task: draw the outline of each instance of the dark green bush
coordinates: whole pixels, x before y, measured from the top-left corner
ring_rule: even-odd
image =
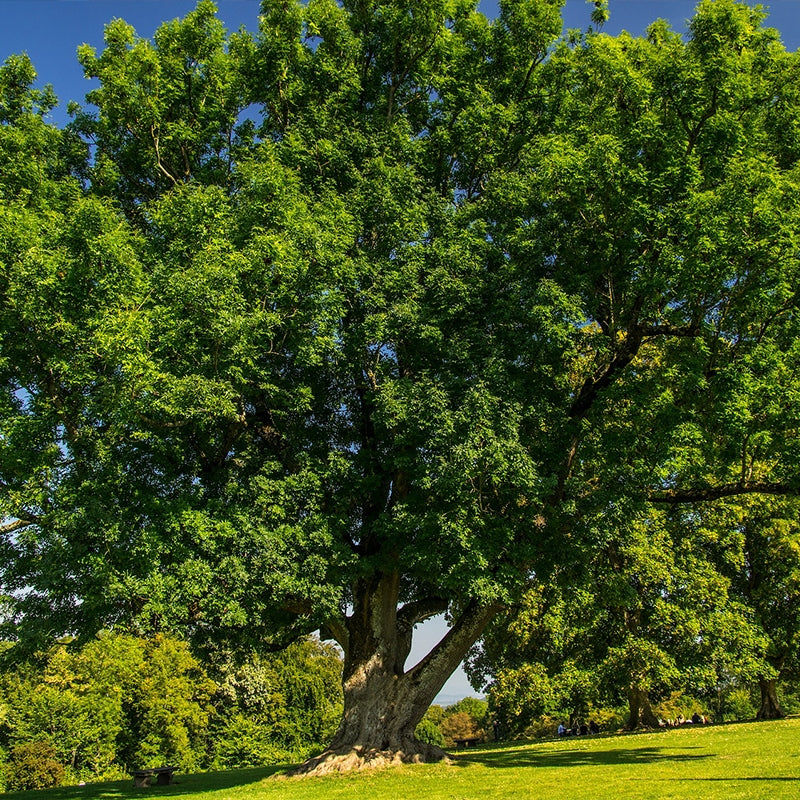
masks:
[[[60,785],[64,777],[65,769],[55,758],[56,754],[55,748],[49,743],[44,741],[34,741],[17,746],[12,749],[7,770],[7,780],[8,788],[14,790],[29,790],[55,787]]]
[[[445,746],[445,739],[438,725],[431,718],[424,718],[417,727],[415,733],[417,739],[428,744],[443,747]]]

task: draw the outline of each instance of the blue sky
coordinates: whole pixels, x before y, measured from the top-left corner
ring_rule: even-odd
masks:
[[[82,102],[91,84],[84,79],[76,58],[76,47],[84,42],[102,48],[104,25],[114,17],[122,18],[132,24],[140,36],[150,37],[160,22],[184,15],[195,6],[194,0],[0,0],[0,61],[12,53],[27,52],[39,72],[40,83],[52,83],[61,102],[53,117],[57,123],[66,121],[65,105],[71,100]],[[676,30],[683,30],[696,4],[694,0],[610,0],[611,18],[604,31],[614,34],[624,29],[634,34],[642,34],[650,22],[660,17],[668,19]],[[800,47],[800,0],[772,0],[763,4],[770,10],[769,24],[778,29],[787,48],[794,50]],[[258,0],[217,0],[220,16],[229,30],[255,27],[259,4]],[[443,620],[439,617],[419,627],[409,663],[418,661],[447,631]],[[567,0],[564,10],[565,27],[584,28],[588,25],[591,8],[584,0]],[[473,693],[462,670],[458,670],[444,688],[437,701],[445,704]],[[493,0],[482,0],[481,9],[491,17],[496,13],[497,3]]]
[[[160,22],[187,14],[195,5],[194,0],[0,0],[0,59],[4,60],[9,54],[26,51],[37,68],[42,83],[52,83],[60,100],[60,108],[54,115],[55,121],[60,123],[66,120],[65,108],[68,100],[82,101],[90,85],[84,78],[75,56],[77,46],[85,42],[101,49],[104,25],[113,17],[120,17],[132,24],[140,36],[150,37]],[[612,34],[624,29],[636,34],[642,33],[650,22],[659,17],[668,18],[676,29],[682,30],[695,5],[694,0],[610,0],[611,18],[605,30]],[[787,48],[800,48],[800,0],[772,0],[764,4],[770,9],[770,23],[780,31]],[[259,4],[258,0],[217,0],[220,16],[230,30],[255,27]],[[584,28],[588,25],[591,7],[583,0],[567,0],[564,10],[565,26]],[[482,0],[481,7],[490,17],[496,13],[497,0]]]

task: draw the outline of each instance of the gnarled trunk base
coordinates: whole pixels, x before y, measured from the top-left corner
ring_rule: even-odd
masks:
[[[427,763],[447,761],[449,756],[442,749],[414,739],[397,748],[381,749],[377,747],[362,746],[329,748],[319,755],[308,760],[294,771],[293,775],[319,776],[356,770],[372,769],[412,763]]]
[[[366,671],[361,664],[344,683],[344,713],[337,732],[328,748],[320,755],[310,759],[294,773],[300,775],[323,775],[332,773],[376,768],[407,763],[423,763],[443,760],[446,756],[443,750],[418,740],[415,735],[416,727],[428,706],[429,691],[418,696],[418,688],[409,684],[400,676],[388,674],[380,670]]]
[[[405,662],[410,652],[413,626],[443,609],[441,601],[435,598],[398,606],[400,579],[397,573],[374,576],[356,583],[353,588],[353,613],[335,626],[338,640],[345,653],[343,669],[343,714],[338,730],[327,750],[298,768],[295,775],[321,775],[409,763],[440,761],[446,758],[445,751],[416,739],[415,732],[431,702],[498,609],[471,602],[458,614],[447,634],[417,665],[406,671]]]

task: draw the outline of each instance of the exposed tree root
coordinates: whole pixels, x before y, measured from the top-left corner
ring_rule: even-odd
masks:
[[[293,772],[293,776],[317,776],[395,766],[412,763],[450,762],[447,754],[440,748],[416,741],[412,746],[402,749],[384,749],[361,747],[330,749],[304,763]]]
[[[788,714],[780,707],[775,707],[770,705],[762,706],[757,713],[756,720],[775,720],[784,719]]]

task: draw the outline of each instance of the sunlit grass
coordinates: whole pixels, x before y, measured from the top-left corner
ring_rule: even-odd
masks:
[[[452,764],[410,766],[351,775],[320,778],[285,778],[274,768],[244,770],[177,776],[178,785],[135,790],[130,781],[6,795],[10,798],[117,800],[147,797],[184,797],[196,800],[332,800],[359,798],[374,800],[520,800],[525,797],[552,800],[568,797],[635,800],[697,797],[750,800],[800,797],[800,717],[782,721],[680,729],[629,735],[613,735],[491,747],[459,753]]]

